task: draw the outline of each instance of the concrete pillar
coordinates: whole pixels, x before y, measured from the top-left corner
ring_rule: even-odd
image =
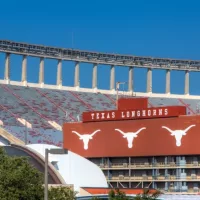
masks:
[[[92,86],[93,89],[97,88],[97,64],[94,64],[93,67],[93,73]]]
[[[110,71],[110,90],[115,90],[115,69],[114,65],[112,65]]]
[[[165,190],[168,191],[168,182],[165,182]]]
[[[8,81],[9,83],[10,79],[10,54],[8,53],[6,53],[5,62],[5,68],[4,79]]]
[[[168,162],[168,159],[169,158],[165,157],[165,166]]]
[[[152,92],[152,69],[150,68],[148,68],[147,75],[147,88],[146,89],[148,93],[151,92]]]
[[[26,84],[27,82],[27,57],[25,54],[22,59],[22,72],[21,79],[22,83]]]
[[[166,71],[166,94],[170,94],[170,71],[168,68]]]
[[[80,70],[79,63],[80,62],[76,62],[75,65],[75,72],[74,85],[76,87],[80,87],[80,83],[78,82],[80,81],[79,78],[79,70],[80,72],[79,68]]]
[[[185,71],[185,94],[188,95],[189,95],[189,71]]]
[[[44,58],[40,58],[40,63],[39,76],[39,84],[44,84]]]
[[[57,86],[62,86],[62,60],[58,60],[57,69]]]
[[[129,78],[128,89],[129,91],[133,91],[133,67],[129,67]]]

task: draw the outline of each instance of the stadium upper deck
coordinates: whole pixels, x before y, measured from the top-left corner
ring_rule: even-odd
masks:
[[[170,75],[172,70],[181,70],[185,72],[185,86],[184,93],[189,96],[189,71],[200,71],[200,61],[190,60],[186,60],[163,58],[144,57],[129,55],[110,54],[106,53],[92,52],[79,50],[59,48],[40,45],[21,43],[12,41],[0,40],[0,52],[6,53],[5,62],[5,71],[4,78],[9,84],[10,78],[10,55],[12,54],[23,55],[22,64],[22,75],[21,80],[26,86],[27,80],[27,56],[38,57],[40,58],[39,83],[42,85],[44,84],[44,64],[45,58],[54,59],[58,60],[57,71],[57,84],[60,88],[62,85],[62,61],[66,60],[69,61],[75,61],[75,67],[74,86],[79,88],[80,84],[79,74],[80,70],[80,63],[92,63],[93,67],[92,88],[97,90],[97,72],[98,64],[102,64],[110,66],[110,90],[115,90],[115,66],[128,67],[129,69],[128,87],[128,91],[131,92],[134,90],[133,85],[133,71],[134,67],[141,68],[147,68],[147,79],[146,92],[151,93],[152,91],[152,69],[162,69],[166,70],[166,94],[170,94]]]

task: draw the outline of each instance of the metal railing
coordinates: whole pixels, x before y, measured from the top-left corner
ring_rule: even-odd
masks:
[[[102,164],[96,163],[100,168],[105,169],[115,168],[119,169],[130,168],[174,168],[178,167],[179,168],[183,167],[184,168],[190,168],[195,167],[193,168],[198,168],[200,167],[200,163],[198,162],[188,162],[184,163],[176,162],[169,162],[167,163],[161,162],[159,163],[130,163],[132,164],[124,163],[114,163],[107,165],[109,164]]]
[[[200,181],[200,176],[188,176],[184,177],[172,175],[164,176],[166,175],[156,176],[126,176],[120,175],[118,176],[106,177],[108,181],[144,181],[142,182],[148,181],[146,182],[153,181],[165,181],[163,182],[168,181]]]

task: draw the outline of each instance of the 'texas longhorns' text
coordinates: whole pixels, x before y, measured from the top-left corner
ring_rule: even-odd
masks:
[[[160,110],[155,109],[153,110],[146,110],[130,111],[120,111],[122,120],[124,118],[147,117],[147,116],[150,117],[154,116],[155,117],[160,115],[161,117],[164,114],[166,117],[168,114],[168,109],[158,109]],[[109,118],[115,119],[116,117],[114,110],[113,112],[103,113],[105,112],[97,113],[91,113],[91,116],[92,120],[99,119],[111,119]]]
[[[140,110],[123,110],[105,111],[87,112],[83,113],[83,122],[96,121],[100,121],[119,120],[135,119],[146,118],[153,118],[168,117],[177,116],[181,114],[184,114],[185,108],[181,107],[176,107],[170,106],[172,107],[164,107],[152,108],[148,108]]]

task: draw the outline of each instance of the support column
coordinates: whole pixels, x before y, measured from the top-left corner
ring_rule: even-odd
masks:
[[[27,83],[27,57],[25,54],[22,59],[22,71],[21,80],[24,85],[28,84]]]
[[[189,95],[189,71],[185,71],[185,95]]]
[[[62,86],[62,60],[58,60],[57,69],[57,85],[58,87]]]
[[[8,53],[6,53],[5,62],[5,69],[4,78],[7,82],[8,84],[10,80],[10,54]]]
[[[76,87],[80,87],[79,78],[79,70],[80,66],[79,68],[79,62],[76,62],[75,65],[75,72],[74,85]]]
[[[40,58],[40,63],[39,76],[39,84],[43,85],[44,83],[44,58]]]
[[[133,91],[133,67],[129,67],[129,82],[128,89],[129,91]]]
[[[115,69],[114,65],[112,65],[110,71],[110,90],[115,90]]]
[[[166,71],[166,94],[170,94],[170,71],[168,68]]]
[[[93,74],[92,87],[93,89],[97,89],[97,64],[94,64],[93,67]]]
[[[147,75],[147,88],[146,89],[148,93],[152,92],[152,69],[150,68],[148,68]]]

